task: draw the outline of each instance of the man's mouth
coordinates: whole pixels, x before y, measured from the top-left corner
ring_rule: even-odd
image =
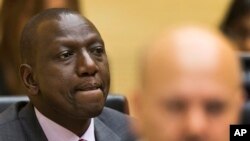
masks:
[[[97,83],[87,83],[85,84],[81,84],[75,87],[75,91],[89,91],[98,90],[102,90],[102,85]]]

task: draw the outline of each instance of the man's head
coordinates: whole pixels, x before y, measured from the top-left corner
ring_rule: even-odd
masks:
[[[139,131],[147,140],[151,141],[155,140],[160,141],[224,141],[229,140],[229,124],[237,123],[240,110],[243,103],[243,94],[241,80],[240,66],[236,54],[232,48],[231,44],[227,40],[217,33],[214,33],[201,28],[191,27],[184,27],[165,33],[148,47],[142,59],[140,88],[136,97],[136,109],[139,119]]]
[[[48,117],[54,120],[62,116],[79,119],[85,118],[86,119],[96,116],[100,113],[103,107],[109,90],[110,80],[109,67],[105,49],[104,43],[98,31],[92,23],[84,17],[73,11],[66,9],[49,9],[33,17],[27,24],[22,32],[20,45],[21,49],[22,64],[20,68],[20,72],[23,83],[27,89],[30,100],[37,109]]]

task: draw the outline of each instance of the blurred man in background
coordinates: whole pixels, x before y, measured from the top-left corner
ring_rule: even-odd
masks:
[[[231,5],[228,10],[227,14],[224,19],[221,25],[221,29],[236,45],[239,50],[249,52],[250,50],[250,0],[233,0]]]
[[[244,93],[242,88],[241,71],[237,55],[232,46],[224,37],[217,33],[208,31],[202,28],[190,27],[183,27],[163,34],[154,42],[150,44],[141,60],[140,83],[140,87],[135,97],[135,111],[139,119],[137,126],[139,134],[147,141],[229,141],[229,125],[239,123],[239,115],[244,102]]]

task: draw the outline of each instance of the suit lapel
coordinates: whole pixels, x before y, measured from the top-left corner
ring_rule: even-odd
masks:
[[[19,115],[18,115],[22,126],[26,135],[27,139],[27,140],[32,141],[34,140],[39,141],[47,141],[47,139],[37,119],[35,114],[33,106],[29,103],[19,112]]]
[[[121,140],[119,136],[115,133],[107,126],[100,120],[97,118],[94,119],[95,133],[96,141],[105,141],[110,140],[115,141],[119,141]]]
[[[26,135],[27,140],[30,141],[36,140],[37,141],[47,141],[46,135],[44,133],[36,117],[32,104],[28,103],[19,113],[18,116],[21,123],[22,128],[23,128]],[[101,119],[96,118],[94,120],[95,133],[96,141],[105,141],[109,140],[116,141],[121,141],[121,138],[107,126],[100,120]]]

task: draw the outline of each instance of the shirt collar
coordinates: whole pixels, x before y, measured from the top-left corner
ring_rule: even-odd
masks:
[[[63,140],[68,141],[78,141],[79,139],[83,139],[89,141],[95,141],[94,128],[94,122],[93,118],[91,118],[91,122],[88,128],[84,134],[80,137],[79,137],[75,134],[67,129],[56,123],[45,116],[41,113],[35,108],[35,113],[39,123],[41,126],[48,140],[49,141]]]

